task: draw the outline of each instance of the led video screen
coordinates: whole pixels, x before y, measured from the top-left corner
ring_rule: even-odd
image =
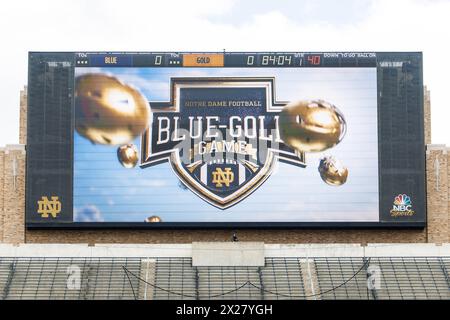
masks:
[[[29,132],[27,155],[27,226],[32,227],[134,227],[153,228],[176,227],[323,227],[424,226],[425,220],[421,58],[420,54],[405,54],[349,53],[288,53],[284,54],[216,53],[197,54],[179,53],[74,53],[59,54],[30,54],[30,82],[30,88],[28,124]],[[407,112],[403,122],[394,114],[398,111]]]

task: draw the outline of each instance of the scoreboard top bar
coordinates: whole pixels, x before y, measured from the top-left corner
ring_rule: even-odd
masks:
[[[293,68],[310,67],[376,67],[377,63],[377,53],[373,52],[297,52],[247,53],[230,52],[198,53],[169,52],[161,53],[123,53],[105,52],[101,53],[87,52],[76,52],[74,62],[76,67],[240,67],[289,67]]]

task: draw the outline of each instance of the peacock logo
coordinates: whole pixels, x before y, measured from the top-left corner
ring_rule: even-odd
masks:
[[[411,202],[410,197],[405,194],[401,194],[397,196],[396,196],[394,201],[394,205],[400,206],[401,205],[411,205]]]
[[[411,216],[415,213],[412,209],[412,204],[411,200],[409,196],[405,194],[398,194],[394,199],[393,207],[391,211],[390,212],[392,217],[403,216]]]

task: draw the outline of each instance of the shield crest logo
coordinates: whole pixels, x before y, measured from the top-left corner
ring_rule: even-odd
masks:
[[[305,168],[305,155],[289,147],[280,139],[278,123],[278,114],[288,102],[275,101],[275,78],[244,78],[211,78],[171,78],[170,102],[150,102],[153,116],[152,123],[142,136],[141,149],[141,167],[144,168],[168,161],[174,172],[183,184],[198,196],[217,208],[226,209],[238,203],[251,194],[269,178],[279,160]]]

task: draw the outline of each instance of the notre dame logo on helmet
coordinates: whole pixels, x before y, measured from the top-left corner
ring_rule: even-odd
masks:
[[[204,200],[218,208],[225,209],[239,202],[256,190],[271,174],[277,160],[303,167],[305,166],[304,155],[287,146],[280,138],[278,115],[287,102],[276,102],[274,95],[274,78],[171,78],[170,102],[150,102],[153,115],[152,125],[142,135],[142,147],[141,168],[153,166],[166,161],[170,163],[175,173],[188,188]]]

